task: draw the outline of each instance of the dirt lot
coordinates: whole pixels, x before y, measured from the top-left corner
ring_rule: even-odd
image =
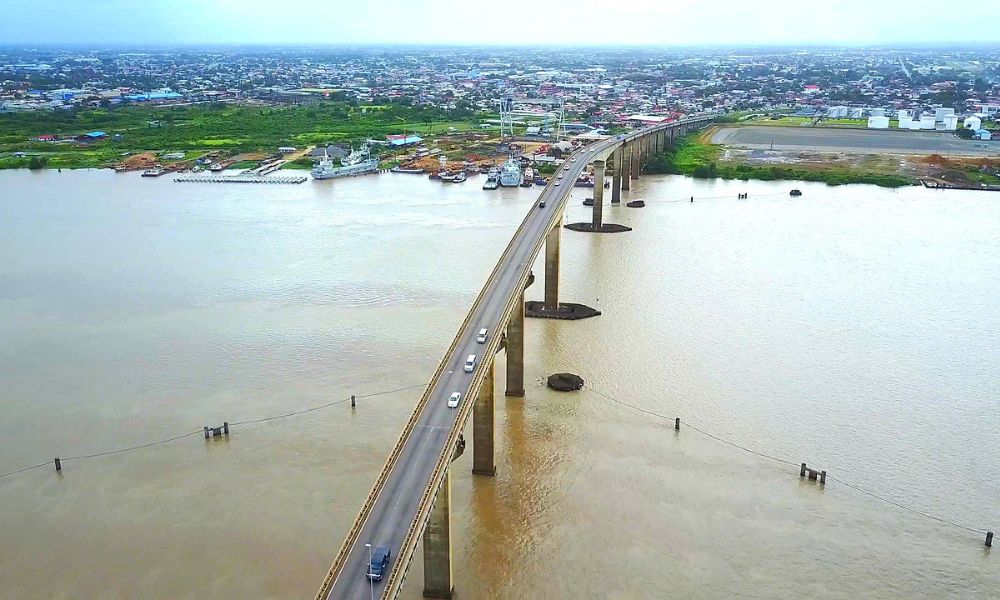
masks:
[[[924,156],[934,153],[949,156],[985,156],[1000,157],[1000,143],[982,142],[961,139],[951,132],[851,129],[796,127],[778,127],[758,126],[728,127],[724,126],[717,129],[712,136],[711,143],[749,150],[767,150],[827,152],[912,154]]]
[[[946,157],[939,154],[924,155],[881,153],[875,154],[851,152],[824,152],[725,148],[720,155],[720,161],[756,165],[783,165],[819,169],[844,168],[888,175],[901,175],[907,177],[955,184],[1000,183],[1000,158]]]

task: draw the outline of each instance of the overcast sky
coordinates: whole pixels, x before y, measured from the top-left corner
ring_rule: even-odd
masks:
[[[464,0],[137,0],[3,0],[0,10],[0,45],[67,44],[97,46],[156,44],[347,44],[367,43],[478,44],[555,44],[668,45],[739,44],[744,45],[821,44],[869,45],[957,42],[1000,42],[1000,31],[997,27],[998,0],[964,0],[958,3],[928,3],[910,0],[829,0],[823,3],[794,0],[555,0],[509,2]]]

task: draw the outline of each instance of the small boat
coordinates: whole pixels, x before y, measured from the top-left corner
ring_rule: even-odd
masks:
[[[389,170],[392,172],[397,173],[417,174],[421,174],[424,172],[423,169],[417,168],[408,168],[397,166]]]
[[[460,171],[452,177],[449,181],[452,183],[461,183],[467,180],[467,176],[464,171]]]
[[[215,172],[220,172],[224,170],[224,168],[221,163],[212,163],[209,169],[210,171]]]
[[[792,189],[790,192],[790,196],[794,197],[801,196],[802,192],[798,189]]]
[[[144,171],[141,176],[144,177],[158,177],[165,172],[162,168],[157,167]]]
[[[588,198],[584,200],[583,201],[583,205],[586,206],[593,206],[594,202],[593,198]]]

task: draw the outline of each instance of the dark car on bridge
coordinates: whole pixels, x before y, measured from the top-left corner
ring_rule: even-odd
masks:
[[[367,577],[372,580],[381,581],[385,573],[389,563],[391,554],[390,550],[388,546],[380,545],[373,550],[367,572]]]

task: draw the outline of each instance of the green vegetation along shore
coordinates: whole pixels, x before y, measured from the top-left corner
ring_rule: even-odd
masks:
[[[669,144],[665,152],[655,157],[647,164],[646,172],[650,173],[687,175],[699,178],[714,178],[748,180],[794,180],[824,182],[830,185],[838,185],[856,183],[872,184],[887,187],[901,187],[916,183],[913,179],[898,175],[881,174],[836,166],[820,168],[767,165],[754,165],[737,162],[720,160],[722,148],[704,141],[701,133],[692,133]]]
[[[426,134],[468,130],[476,126],[481,116],[465,105],[449,110],[398,103],[365,105],[344,101],[329,101],[311,105],[277,107],[233,105],[219,103],[185,106],[49,111],[0,114],[0,168],[79,168],[112,166],[128,154],[147,151],[195,154],[215,150],[225,150],[231,153],[263,151],[272,152],[280,146],[304,146],[329,142],[354,142],[396,133]],[[108,138],[90,142],[72,142],[35,141],[38,136],[76,137],[92,131],[105,132]]]

